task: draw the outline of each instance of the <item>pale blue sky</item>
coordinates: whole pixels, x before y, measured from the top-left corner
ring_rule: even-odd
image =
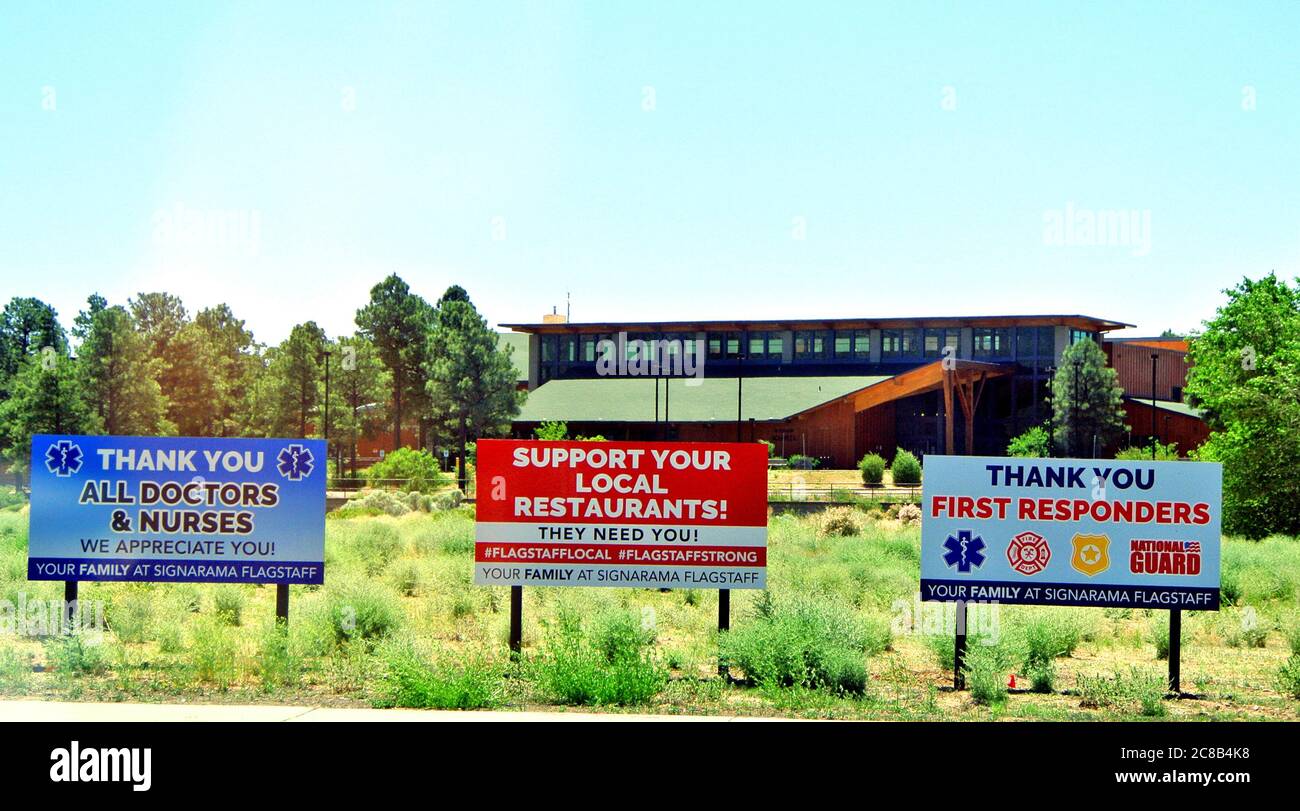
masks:
[[[602,3],[137,3],[49,5],[8,0],[0,12],[0,296],[35,295],[54,303],[66,323],[94,289],[116,302],[145,289],[178,292],[192,310],[225,300],[267,341],[279,341],[293,323],[314,318],[332,334],[353,329],[352,316],[374,282],[395,270],[429,299],[460,282],[492,322],[535,321],[572,291],[575,320],[1077,312],[1136,323],[1141,333],[1197,326],[1241,275],[1300,274],[1300,9],[1296,3]],[[1067,208],[1150,214],[1149,245],[1046,244],[1044,216]],[[229,212],[250,224],[245,238],[183,237],[162,227],[176,211]]]

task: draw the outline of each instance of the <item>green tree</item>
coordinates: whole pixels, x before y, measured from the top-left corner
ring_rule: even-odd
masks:
[[[214,381],[215,399],[211,417],[210,434],[217,436],[243,436],[256,429],[248,414],[256,376],[262,369],[259,346],[243,320],[236,318],[228,304],[222,304],[199,311],[195,316],[192,327],[200,333],[208,349],[208,360],[211,365],[210,373]]]
[[[321,388],[323,383],[323,355],[327,342],[324,332],[314,321],[295,326],[287,339],[278,346],[271,361],[270,374],[274,383],[272,433],[284,436],[307,437],[309,421],[314,419],[322,400]]]
[[[409,286],[394,273],[372,288],[369,303],[357,312],[356,321],[361,336],[372,342],[390,376],[393,449],[401,447],[401,431],[403,415],[410,412],[407,407],[423,409],[422,416],[427,412],[425,365],[429,346],[428,342],[433,309],[423,298],[410,292]]]
[[[1043,458],[1049,456],[1049,437],[1047,431],[1040,426],[1034,426],[1012,439],[1008,444],[1006,451],[1007,456],[1016,457]]]
[[[85,337],[78,351],[77,365],[83,393],[93,412],[95,430],[110,435],[168,435],[175,433],[175,426],[166,418],[167,404],[157,379],[161,363],[150,356],[148,340],[135,329],[132,316],[124,307],[117,305],[83,313]],[[91,308],[95,309],[95,297],[91,296]]]
[[[1107,365],[1105,353],[1094,340],[1081,340],[1064,350],[1052,384],[1055,436],[1058,449],[1063,455],[1082,458],[1093,456],[1093,447],[1103,448],[1121,435],[1124,427],[1123,394],[1116,371]]]
[[[1295,472],[1300,469],[1300,279],[1294,288],[1271,273],[1258,280],[1245,279],[1235,287],[1224,291],[1228,298],[1202,332],[1192,338],[1189,350],[1190,367],[1186,391],[1189,403],[1201,409],[1212,432],[1197,454],[1197,458],[1223,463],[1223,530],[1256,538],[1275,532],[1300,534],[1300,479]]]
[[[503,352],[498,349],[499,338],[467,298],[446,298],[438,309],[432,338],[428,364],[428,387],[433,413],[438,422],[454,433],[458,443],[457,465],[459,486],[466,489],[465,449],[470,439],[508,432],[511,419],[518,415],[525,394],[516,389],[516,375],[509,351]]]
[[[372,343],[361,336],[341,338],[334,354],[337,359],[335,367],[336,382],[331,390],[332,432],[349,454],[352,477],[356,476],[357,443],[362,438],[372,438],[381,428],[386,418],[384,402],[390,386],[389,375]]]
[[[0,400],[8,394],[8,381],[16,375],[30,355],[40,352],[46,347],[59,354],[66,354],[67,348],[66,334],[58,321],[54,308],[38,299],[26,297],[13,297],[0,314]]]
[[[137,298],[127,300],[137,330],[144,336],[148,343],[148,350],[151,357],[164,360],[169,345],[188,321],[188,316],[180,298],[164,292],[139,293]]]
[[[567,438],[567,423],[560,421],[553,421],[549,422],[542,422],[539,426],[534,429],[535,438],[539,440],[563,440]]]
[[[16,478],[21,479],[21,472],[27,468],[32,436],[39,433],[72,434],[86,433],[91,424],[90,414],[80,391],[74,362],[64,353],[48,353],[30,356],[12,378],[11,396],[0,405],[0,438],[5,448],[5,455]]]

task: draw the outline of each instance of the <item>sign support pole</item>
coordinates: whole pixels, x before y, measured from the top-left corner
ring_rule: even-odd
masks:
[[[66,635],[72,633],[74,627],[74,623],[77,619],[77,609],[79,582],[74,580],[65,581],[64,602],[64,626],[63,631]]]
[[[965,688],[963,669],[967,645],[966,625],[967,621],[967,606],[965,601],[959,599],[955,604],[955,626],[953,690],[961,690]]]
[[[522,612],[523,586],[511,586],[509,645],[512,659],[518,660],[522,650]]]
[[[1181,609],[1171,609],[1169,620],[1168,674],[1170,691],[1176,695],[1181,695],[1180,680],[1181,628],[1182,622]]]
[[[278,627],[287,627],[289,615],[289,584],[285,583],[276,583],[276,622]]]
[[[730,589],[719,589],[718,594],[718,621],[717,626],[719,632],[724,632],[729,630],[730,626]],[[725,678],[729,676],[729,670],[728,665],[720,659],[718,667],[719,676]]]

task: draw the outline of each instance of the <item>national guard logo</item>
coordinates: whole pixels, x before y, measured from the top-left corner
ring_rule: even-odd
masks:
[[[1074,569],[1090,577],[1094,576],[1108,569],[1110,564],[1109,549],[1110,540],[1106,534],[1081,534],[1074,534],[1072,540],[1073,550],[1071,564]]]

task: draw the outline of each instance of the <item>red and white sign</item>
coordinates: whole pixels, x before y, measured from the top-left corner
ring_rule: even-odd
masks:
[[[767,448],[759,443],[697,443],[482,440],[477,443],[475,583],[485,585],[611,586],[673,588],[766,588]]]

